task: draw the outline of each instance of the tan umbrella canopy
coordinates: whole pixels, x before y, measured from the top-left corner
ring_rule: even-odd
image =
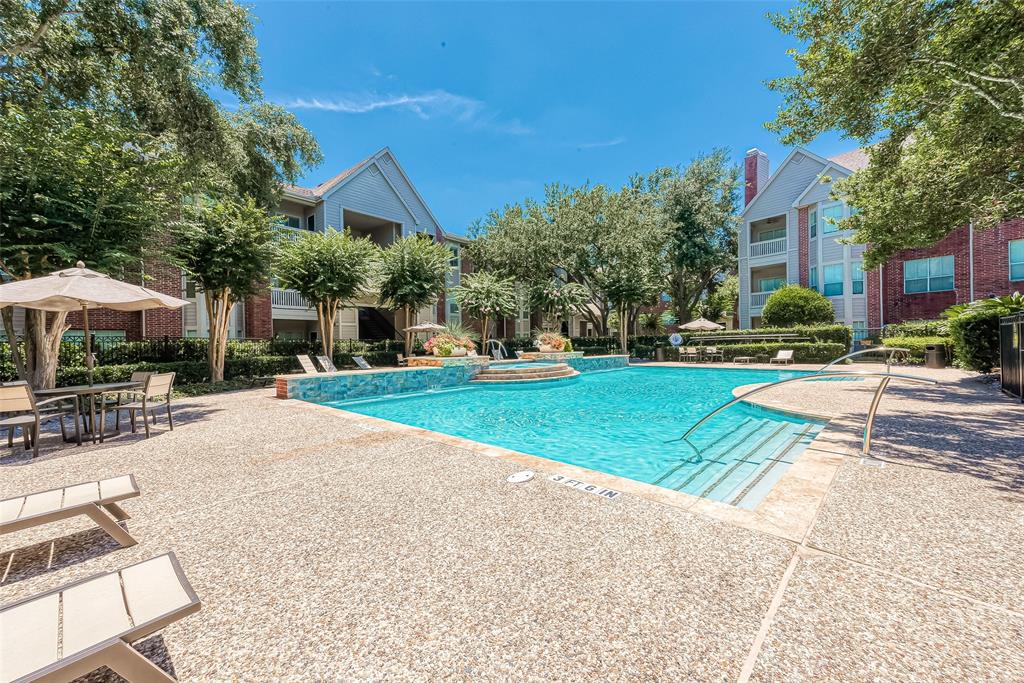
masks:
[[[424,333],[437,332],[445,329],[443,325],[431,322],[426,322],[405,328],[402,331],[414,333]]]
[[[700,331],[712,331],[724,329],[724,326],[702,317],[679,326],[679,329],[683,330]]]
[[[51,312],[61,312],[82,311],[85,340],[86,363],[91,381],[93,366],[88,318],[88,310],[96,308],[108,308],[124,311],[138,311],[157,308],[181,308],[190,302],[139,286],[117,280],[107,275],[86,269],[80,260],[75,267],[57,271],[46,276],[25,280],[15,281],[0,285],[0,308],[18,306]]]

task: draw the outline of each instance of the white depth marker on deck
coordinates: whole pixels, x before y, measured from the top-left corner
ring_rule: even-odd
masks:
[[[594,485],[567,477],[563,475],[556,474],[549,477],[549,480],[575,489],[584,491],[608,499],[614,499],[621,495],[621,492],[606,488]]]
[[[507,482],[512,483],[523,483],[531,480],[534,476],[534,472],[530,470],[525,470],[512,474],[507,477]]]

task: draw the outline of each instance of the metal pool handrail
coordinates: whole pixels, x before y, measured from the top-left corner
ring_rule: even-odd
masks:
[[[889,372],[892,359],[896,352],[900,352],[909,354],[912,350],[899,347],[883,347],[868,348],[849,353],[831,361],[818,370],[818,372],[824,371],[835,364],[850,358],[869,353],[890,352],[886,357],[885,361],[887,373]]]
[[[863,371],[847,372],[833,371],[827,372],[819,371],[812,374],[779,380],[771,383],[756,387],[725,403],[704,416],[687,431],[681,438],[665,442],[684,441],[700,456],[700,451],[689,439],[690,435],[712,418],[726,409],[752,395],[780,385],[826,377],[879,377],[883,379],[877,388],[868,412],[864,433],[864,443],[862,449],[862,455],[867,457],[870,453],[871,441],[871,434],[876,413],[883,393],[891,380],[895,379],[927,384],[938,385],[937,381],[912,375],[885,373],[873,371]]]

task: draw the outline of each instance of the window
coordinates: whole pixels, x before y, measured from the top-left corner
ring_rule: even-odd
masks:
[[[191,279],[186,277],[185,282],[185,294],[186,298],[196,298],[197,292],[196,282]]]
[[[950,291],[954,290],[954,256],[944,256],[911,260],[904,262],[904,273],[905,293],[916,293]]]
[[[812,238],[816,237],[817,231],[817,210],[811,210],[809,214],[809,225],[810,237]]]
[[[300,217],[287,215],[281,217],[280,224],[294,229],[301,230],[302,228],[302,220]]]
[[[759,233],[757,241],[764,241],[784,238],[786,235],[786,228],[779,228],[772,230],[766,230]]]
[[[864,274],[862,268],[862,263],[859,261],[853,261],[851,264],[851,270],[852,294],[864,294]]]
[[[853,321],[852,326],[853,336],[853,340],[855,343],[865,339],[868,337],[868,331],[865,321]]]
[[[461,254],[459,245],[449,243],[448,246],[451,252],[451,256],[449,262],[450,270],[446,277],[446,282],[449,289],[459,286],[461,282]]]
[[[1009,242],[1009,257],[1010,281],[1020,281],[1024,280],[1024,239],[1014,240]]]
[[[306,217],[306,229],[309,231],[315,231],[315,218],[312,214]]]
[[[823,294],[826,296],[843,296],[843,264],[824,265],[822,270],[823,280]]]
[[[844,218],[843,203],[839,203],[821,208],[821,215],[823,223],[822,228],[822,233],[826,234],[835,232],[839,230],[838,223]]]
[[[809,287],[814,290],[818,291],[818,278],[817,267],[811,267],[809,270]]]
[[[774,278],[763,278],[759,280],[759,292],[772,292],[782,287],[785,283],[785,277],[776,277]]]

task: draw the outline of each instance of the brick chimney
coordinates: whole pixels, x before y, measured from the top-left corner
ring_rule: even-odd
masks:
[[[769,160],[767,155],[756,147],[746,152],[744,164],[745,196],[744,206],[748,205],[751,201],[764,186],[769,176]]]

